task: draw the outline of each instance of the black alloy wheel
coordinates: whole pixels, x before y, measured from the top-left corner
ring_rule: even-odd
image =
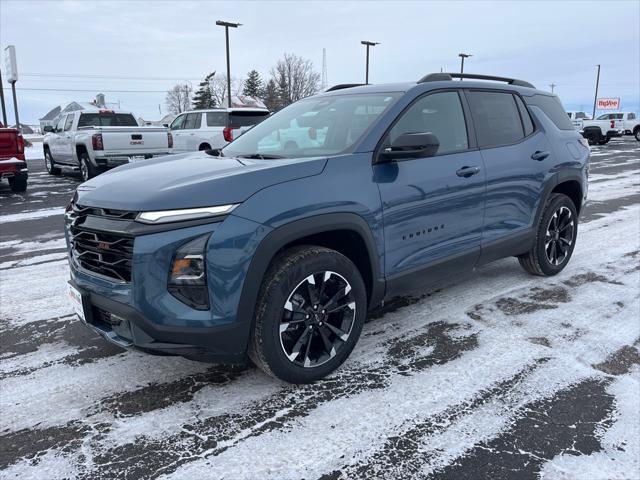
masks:
[[[574,220],[570,209],[565,206],[561,206],[550,218],[545,238],[545,251],[546,257],[549,263],[556,266],[561,265],[566,259],[573,246],[574,232]]]
[[[356,301],[351,285],[344,277],[334,271],[325,271],[310,275],[297,285],[286,300],[280,325],[280,344],[286,356],[292,363],[307,368],[313,368],[324,364],[333,358],[347,342],[352,331],[356,314]]]

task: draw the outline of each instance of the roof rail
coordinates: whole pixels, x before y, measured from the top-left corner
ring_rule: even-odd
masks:
[[[532,88],[536,87],[532,84],[525,81],[511,78],[478,74],[458,73],[431,73],[433,74],[428,74],[421,78],[417,83],[422,83],[436,81],[442,81],[453,80],[454,78],[467,79],[472,79],[496,81],[505,82],[511,85]]]
[[[352,83],[348,84],[338,84],[328,88],[323,92],[328,92],[338,90],[355,87],[364,85],[366,84],[355,83]]]

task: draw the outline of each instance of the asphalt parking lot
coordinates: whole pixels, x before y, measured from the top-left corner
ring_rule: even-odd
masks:
[[[0,478],[28,479],[69,478],[133,479],[141,478],[308,479],[388,478],[640,479],[640,143],[627,136],[592,149],[589,204],[582,216],[576,249],[568,267],[557,277],[541,279],[528,276],[514,259],[501,260],[414,297],[398,298],[372,314],[351,357],[334,375],[311,386],[282,385],[251,367],[235,368],[197,363],[180,358],[151,356],[120,350],[86,329],[73,314],[65,296],[68,273],[62,228],[64,208],[80,180],[71,172],[55,178],[45,173],[39,143],[29,150],[30,185],[24,194],[12,193],[5,181],[0,188]]]

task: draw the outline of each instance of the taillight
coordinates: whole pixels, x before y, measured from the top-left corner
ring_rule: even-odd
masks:
[[[611,120],[611,123],[610,128],[613,129],[615,128],[615,120]]]
[[[25,141],[23,136],[19,134],[17,137],[17,153],[20,154],[24,153],[25,145]]]
[[[168,141],[168,148],[173,148],[173,138],[171,132],[169,132],[167,133]]]
[[[229,142],[233,141],[233,130],[238,128],[240,127],[225,127],[223,130],[223,136],[225,141]]]
[[[102,134],[98,133],[95,134],[93,134],[92,139],[92,146],[93,150],[104,150]]]

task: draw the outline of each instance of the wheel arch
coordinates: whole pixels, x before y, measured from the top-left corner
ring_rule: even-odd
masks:
[[[537,225],[548,201],[551,195],[555,193],[561,193],[567,195],[573,202],[579,215],[581,210],[584,191],[583,186],[583,180],[578,173],[565,174],[567,173],[558,172],[548,181],[541,196],[541,200],[536,211],[535,221],[533,225]]]
[[[201,151],[206,150],[210,150],[211,148],[211,147],[210,143],[206,142],[203,142],[199,145],[198,150]]]
[[[238,319],[251,325],[256,304],[265,273],[273,260],[280,252],[297,245],[312,244],[334,249],[348,257],[359,268],[367,289],[369,307],[373,307],[383,300],[384,292],[384,281],[381,274],[378,252],[373,235],[366,221],[359,215],[352,213],[335,213],[314,216],[286,224],[271,231],[260,243],[254,253],[245,278],[238,308]]]

